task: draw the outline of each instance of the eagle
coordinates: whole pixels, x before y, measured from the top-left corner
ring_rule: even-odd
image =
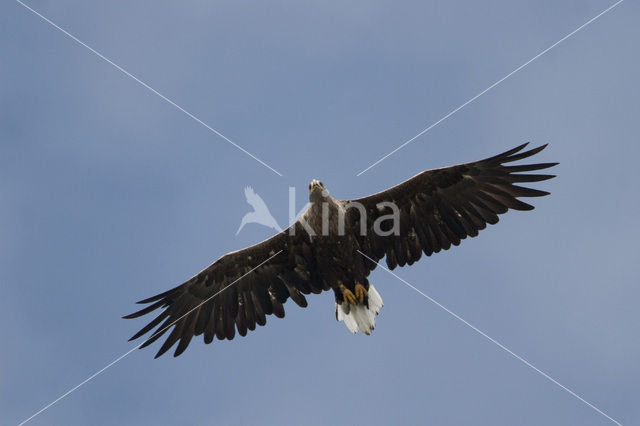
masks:
[[[559,163],[510,164],[540,153],[548,144],[524,151],[526,143],[498,155],[478,161],[424,171],[397,185],[372,195],[352,200],[333,199],[322,182],[314,179],[309,185],[309,207],[290,227],[255,245],[226,254],[179,286],[138,302],[149,306],[122,318],[137,318],[160,309],[160,313],[129,340],[137,339],[156,329],[139,347],[146,347],[170,332],[155,356],[159,357],[177,343],[174,356],[182,355],[194,336],[202,335],[205,343],[242,336],[266,324],[267,316],[285,317],[284,304],[290,298],[300,307],[307,307],[306,295],[332,290],[335,297],[335,315],[353,334],[359,330],[368,336],[375,327],[376,317],[383,305],[383,299],[367,278],[383,257],[389,269],[412,264],[421,258],[457,246],[467,237],[474,237],[489,224],[497,224],[499,215],[510,210],[531,210],[535,207],[518,198],[546,196],[549,192],[518,185],[554,178],[551,174],[526,173],[549,168]]]

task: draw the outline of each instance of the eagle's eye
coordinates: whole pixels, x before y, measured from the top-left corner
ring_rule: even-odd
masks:
[[[319,184],[321,187],[324,187],[323,183],[320,181]]]
[[[312,186],[311,184],[311,182],[308,187],[309,189],[310,191]]]

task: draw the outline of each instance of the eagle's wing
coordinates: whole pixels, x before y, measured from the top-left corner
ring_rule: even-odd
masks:
[[[244,249],[226,254],[202,271],[178,287],[139,302],[150,306],[123,318],[136,318],[158,309],[162,310],[156,317],[130,339],[136,339],[157,327],[155,331],[140,347],[145,347],[154,342],[173,327],[171,332],[158,352],[156,358],[163,354],[179,341],[173,356],[178,356],[185,350],[193,336],[204,334],[204,341],[209,344],[215,336],[219,339],[234,339],[236,326],[240,335],[244,336],[248,330],[254,330],[257,325],[266,325],[266,315],[274,315],[281,318],[285,316],[283,305],[290,296],[300,307],[307,307],[307,302],[303,294],[319,293],[324,289],[317,275],[308,235],[298,220],[293,233],[288,229],[262,242]]]
[[[473,237],[488,224],[498,223],[498,214],[504,213],[509,209],[530,210],[534,207],[516,198],[546,196],[548,192],[523,187],[515,184],[542,181],[555,175],[520,173],[545,169],[559,163],[545,163],[521,165],[504,165],[515,161],[529,157],[543,150],[547,144],[521,153],[526,143],[496,156],[479,161],[425,171],[391,188],[373,195],[350,201],[364,205],[367,213],[366,218],[361,219],[357,209],[351,207],[347,213],[355,232],[360,235],[360,220],[366,220],[366,235],[361,236],[361,250],[367,256],[377,261],[386,255],[386,262],[390,269],[417,261],[424,252],[427,256],[460,244],[461,240],[469,236]],[[399,235],[381,235],[372,228],[379,217],[382,230],[390,231],[391,220],[382,221],[381,216],[392,214],[391,208],[378,203],[392,202],[399,208],[400,224]],[[367,259],[366,263],[370,269],[375,269],[375,263]]]

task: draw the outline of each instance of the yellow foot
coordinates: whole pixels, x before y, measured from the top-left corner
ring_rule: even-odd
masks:
[[[364,286],[362,284],[358,283],[357,283],[355,287],[355,295],[361,304],[365,302],[364,301],[365,297],[368,297],[368,293]]]
[[[340,288],[342,292],[345,305],[348,306],[349,304],[353,305],[357,305],[357,301],[356,297],[353,292],[350,291],[347,287],[342,284],[340,284]]]

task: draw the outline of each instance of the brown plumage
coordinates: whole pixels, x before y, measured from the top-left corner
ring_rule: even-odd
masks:
[[[139,302],[150,306],[123,318],[136,318],[161,308],[159,315],[131,338],[136,339],[151,331],[157,329],[140,347],[146,347],[171,330],[156,356],[160,356],[178,342],[174,356],[181,355],[194,336],[204,335],[205,344],[214,340],[233,339],[236,332],[243,337],[259,325],[265,325],[267,316],[285,317],[283,305],[289,297],[300,307],[307,307],[306,295],[334,289],[337,306],[344,307],[344,316],[349,314],[349,303],[343,305],[344,295],[338,284],[343,283],[349,293],[359,282],[372,293],[367,277],[376,266],[367,256],[377,261],[385,257],[389,269],[416,262],[423,254],[430,255],[457,245],[468,236],[474,237],[489,224],[498,223],[498,215],[510,210],[533,210],[532,206],[517,198],[543,196],[549,193],[519,185],[551,179],[553,175],[524,173],[548,168],[558,163],[515,165],[509,163],[532,156],[544,149],[546,145],[522,152],[527,143],[498,155],[483,160],[423,172],[389,189],[360,199],[343,201],[331,198],[320,182],[314,181],[310,187],[311,207],[291,227],[260,243],[225,255],[178,287]],[[339,236],[332,221],[328,235],[311,236],[301,221],[305,220],[320,235],[320,204],[328,201],[330,218],[335,219],[337,210],[351,202],[358,203],[366,209],[366,216],[362,218],[357,209],[345,209],[345,234]],[[379,205],[384,202],[394,202],[399,211],[399,232],[391,235],[380,235],[374,231],[376,220],[393,212],[389,207]],[[363,220],[365,233],[360,232]],[[369,310],[366,296],[363,303]],[[383,220],[380,229],[386,231]]]

